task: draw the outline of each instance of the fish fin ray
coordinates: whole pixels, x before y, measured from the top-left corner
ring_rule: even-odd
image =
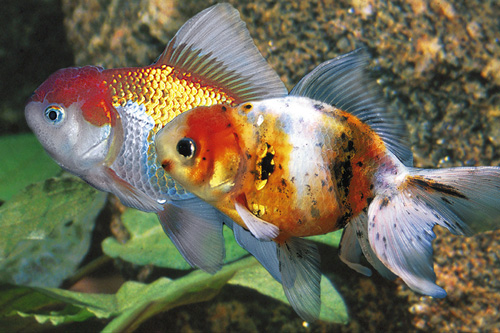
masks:
[[[428,170],[424,169],[408,168],[406,173],[399,181],[396,186],[377,195],[370,205],[368,212],[368,232],[370,245],[381,261],[395,274],[401,277],[410,288],[418,292],[436,297],[444,297],[447,293],[435,284],[436,276],[434,272],[432,257],[433,252],[432,243],[435,237],[433,226],[438,225],[447,229],[454,234],[469,236],[475,233],[500,228],[500,167],[476,167],[474,168],[457,168]]]
[[[313,322],[319,318],[321,306],[320,291],[321,274],[320,269],[320,256],[316,245],[311,241],[299,238],[293,237],[283,243],[278,245],[278,258],[280,262],[282,283],[285,294],[291,305],[301,318],[308,322]]]
[[[462,167],[460,168],[432,169],[425,169],[409,168],[409,175],[406,179],[406,188],[418,194],[423,201],[433,208],[433,212],[439,212],[442,218],[436,223],[450,230],[453,234],[469,236],[479,232],[494,230],[500,228],[500,167]]]
[[[253,234],[237,224],[231,221],[231,224],[225,223],[233,229],[235,239],[237,243],[255,257],[270,274],[276,280],[281,283],[281,275],[279,269],[279,262],[277,256],[277,244],[273,241],[265,241],[257,239]]]
[[[242,204],[238,202],[235,202],[235,208],[247,227],[250,231],[257,239],[270,241],[275,238],[279,235],[279,228],[276,226],[259,218],[253,214]]]
[[[225,255],[225,250],[223,234],[223,225],[220,212],[212,206],[198,198],[191,198],[191,199],[171,201],[165,203],[163,211],[158,212],[158,217],[165,232],[185,259],[191,266],[199,268],[207,272],[212,274],[221,269]]]
[[[407,166],[411,166],[413,162],[413,156],[408,144],[407,132],[406,127],[400,116],[388,110],[377,85],[366,72],[369,57],[366,51],[361,48],[322,63],[302,79],[291,91],[289,95],[305,96],[334,106],[355,116],[370,126],[381,137],[388,148],[393,153]]]
[[[157,60],[156,65],[164,64],[173,66],[202,77],[211,82],[216,82],[232,92],[237,98],[237,103],[254,100],[286,96],[288,93],[286,88],[276,73],[267,63],[255,45],[248,31],[237,10],[227,3],[222,3],[206,9],[187,21],[180,29]]]
[[[353,231],[357,239],[358,244],[363,254],[372,267],[374,267],[378,272],[381,275],[387,279],[393,280],[397,277],[380,261],[370,245],[368,235],[368,217],[366,213],[362,212],[352,220],[349,224],[354,228]]]
[[[380,261],[396,275],[402,278],[405,283],[413,290],[419,293],[439,298],[446,297],[446,292],[435,283],[436,277],[434,270],[432,257],[433,253],[432,245],[435,235],[432,229],[435,223],[432,219],[428,219],[425,213],[425,205],[421,202],[413,202],[405,195],[383,195],[376,196],[370,205],[368,212],[368,235],[370,244]]]
[[[112,169],[105,167],[104,172],[105,173],[102,178],[102,182],[96,181],[92,181],[92,184],[101,184],[102,187],[98,187],[98,188],[115,194],[125,206],[134,208],[148,212],[157,212],[162,210],[162,205],[157,201],[152,198],[133,186],[118,176]]]
[[[360,263],[361,256],[363,252],[357,237],[356,236],[355,228],[351,221],[346,227],[343,232],[342,235],[339,248],[339,256],[342,262],[344,262],[347,266],[361,274],[367,276],[371,276],[372,272],[369,268],[364,266]]]

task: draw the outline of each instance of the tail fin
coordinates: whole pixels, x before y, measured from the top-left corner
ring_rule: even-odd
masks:
[[[382,262],[394,273],[402,278],[410,288],[418,292],[435,297],[444,297],[447,293],[435,283],[436,277],[433,269],[432,254],[432,241],[435,237],[433,226],[439,225],[448,229],[454,234],[469,236],[479,232],[500,228],[500,167],[478,167],[476,168],[459,168],[428,170],[409,168],[404,178],[392,188],[377,194],[368,210],[368,234],[371,247]]]

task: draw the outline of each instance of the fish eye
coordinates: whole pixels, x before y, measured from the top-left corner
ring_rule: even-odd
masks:
[[[184,138],[180,140],[179,141],[176,148],[178,153],[185,157],[187,159],[189,159],[193,157],[196,151],[196,146],[194,141],[190,138]]]
[[[64,119],[65,115],[64,109],[56,105],[50,105],[45,109],[44,114],[46,120],[51,124],[58,124]]]

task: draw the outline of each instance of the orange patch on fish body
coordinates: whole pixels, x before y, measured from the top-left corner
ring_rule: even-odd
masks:
[[[266,104],[248,103],[235,108],[227,107],[222,119],[207,130],[207,111],[197,112],[198,116],[191,114],[188,124],[191,129],[188,135],[195,137],[202,132],[213,131],[209,150],[216,150],[210,158],[227,162],[224,152],[235,147],[226,157],[232,159],[238,154],[239,170],[235,175],[234,186],[230,192],[212,203],[245,227],[244,221],[234,211],[234,201],[243,196],[245,205],[253,215],[278,227],[281,235],[277,240],[291,236],[306,236],[322,234],[344,227],[347,222],[367,207],[373,195],[373,179],[380,157],[385,153],[385,147],[379,136],[357,118],[333,107],[326,106],[311,119],[304,117],[293,117],[284,112],[273,113]],[[233,135],[237,140],[223,140],[220,136],[220,126],[226,126],[224,138]],[[266,108],[265,115],[254,110],[260,107]],[[310,115],[314,110],[302,111],[302,115]],[[233,146],[231,141],[239,143]],[[300,127],[300,132],[293,131]]]

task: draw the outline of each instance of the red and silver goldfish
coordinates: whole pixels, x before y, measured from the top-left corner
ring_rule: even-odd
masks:
[[[184,188],[216,207],[261,240],[272,240],[276,243],[283,287],[292,306],[307,321],[318,318],[320,307],[320,288],[319,257],[315,244],[300,237],[323,234],[345,227],[341,243],[341,259],[352,268],[369,276],[372,270],[361,265],[361,254],[384,276],[390,278],[401,277],[412,290],[436,297],[445,297],[445,291],[435,284],[431,243],[434,238],[433,227],[439,225],[460,236],[497,228],[500,224],[500,167],[457,168],[432,170],[413,168],[411,150],[405,146],[405,131],[402,122],[385,108],[374,84],[364,72],[368,61],[365,53],[358,50],[324,63],[303,78],[287,97],[248,102],[237,106],[217,105],[195,108],[177,117],[158,133],[155,140],[158,158],[164,169]]]
[[[145,67],[110,69],[92,66],[62,69],[51,75],[33,94],[26,105],[25,114],[28,124],[48,153],[62,168],[80,177],[94,187],[115,194],[125,205],[145,211],[157,213],[166,232],[189,263],[210,272],[215,272],[221,267],[224,255],[223,227],[218,211],[178,186],[157,164],[153,140],[157,131],[182,112],[197,106],[223,103],[234,105],[245,101],[286,95],[287,91],[277,74],[272,70],[257,49],[237,11],[228,4],[219,4],[201,12],[187,22],[177,33],[154,64]],[[181,214],[191,217],[188,224],[171,217]],[[252,242],[251,237],[238,242]]]

